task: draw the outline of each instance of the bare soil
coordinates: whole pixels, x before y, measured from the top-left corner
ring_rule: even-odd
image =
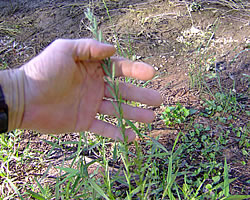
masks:
[[[88,23],[84,15],[86,8],[91,7],[98,19],[99,24],[108,42],[115,43],[115,31],[123,49],[130,45],[133,53],[137,59],[153,65],[157,71],[157,78],[150,82],[147,87],[154,88],[162,94],[164,101],[164,107],[174,105],[179,102],[187,107],[193,107],[197,109],[202,109],[201,92],[196,89],[191,89],[189,75],[191,71],[190,65],[201,62],[201,52],[206,48],[206,44],[210,44],[207,55],[215,59],[215,63],[223,63],[224,67],[221,73],[224,89],[232,89],[232,78],[236,84],[235,90],[239,93],[249,94],[249,81],[244,79],[242,74],[249,74],[250,57],[248,50],[250,41],[249,16],[249,3],[248,10],[238,7],[231,7],[218,1],[200,1],[201,8],[196,11],[188,12],[187,5],[191,5],[191,1],[139,0],[112,0],[106,2],[112,19],[111,24],[102,1],[95,0],[89,1],[65,0],[14,0],[10,1],[0,0],[0,59],[8,67],[14,68],[20,66],[38,54],[53,41],[58,38],[79,38],[92,37],[86,27]],[[29,148],[37,151],[37,155],[41,158],[31,159],[20,166],[12,165],[12,176],[16,178],[16,183],[34,183],[34,177],[41,177],[50,164],[54,165],[47,178],[48,182],[57,176],[57,171],[54,167],[59,165],[66,154],[71,154],[75,150],[67,151],[54,150],[53,156],[45,157],[52,147],[41,139],[55,141],[56,139],[50,136],[44,135],[31,131],[26,131],[21,140],[21,152],[29,143]],[[225,151],[231,171],[230,176],[240,178],[231,184],[231,194],[248,194],[250,188],[249,183],[249,161],[236,146],[230,144]],[[161,143],[170,148],[179,130],[167,129],[160,117],[163,110],[163,106],[159,108],[153,108],[158,115],[152,126],[151,136],[160,138]],[[61,136],[63,140],[78,140],[78,133]],[[243,125],[249,123],[247,116],[243,116],[238,122]],[[214,81],[209,81],[210,87],[216,91],[218,88]],[[204,123],[216,126],[213,122],[203,119]],[[242,165],[240,161],[246,161],[246,166]],[[249,99],[246,104],[249,105]]]

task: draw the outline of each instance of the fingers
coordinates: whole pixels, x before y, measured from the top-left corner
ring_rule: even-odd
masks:
[[[65,39],[59,39],[52,43],[52,45],[56,51],[62,51],[68,54],[73,57],[75,61],[83,61],[88,60],[95,61],[99,61],[109,57],[113,56],[116,51],[114,46],[108,44],[102,43],[92,39],[79,39],[75,40]],[[140,62],[134,62],[127,59],[119,58],[112,58],[111,60],[115,65],[116,72],[116,76],[124,76],[142,80],[149,80],[153,78],[155,71],[153,67],[147,64]]]
[[[123,137],[119,129],[115,126],[105,122],[98,120],[95,119],[92,124],[88,131],[90,131],[97,134],[102,135],[102,136],[112,138],[116,140],[120,140],[123,141]],[[128,142],[130,142],[134,140],[136,136],[134,132],[132,130],[128,129],[125,132],[125,136],[128,137]]]
[[[134,62],[130,60],[121,58],[111,58],[112,61],[115,65],[115,72],[116,76],[122,76],[129,77],[141,80],[148,80],[152,79],[155,73],[155,71],[153,67],[145,63],[141,62]]]
[[[106,58],[110,57],[114,54],[116,50],[115,50],[114,46],[107,44],[102,43],[92,39],[78,39],[80,40],[75,40],[74,49],[73,51],[75,60],[102,60]],[[140,62],[134,62],[130,60],[121,58],[112,58],[111,61],[115,64],[116,76],[124,76],[142,80],[148,80],[152,79],[155,73],[155,71],[153,67],[147,64]]]
[[[154,90],[146,88],[140,88],[135,86],[131,84],[121,83],[119,83],[119,91],[121,95],[124,100],[128,100],[138,102],[149,105],[153,106],[157,106],[161,105],[162,101],[162,97],[161,97],[160,93]],[[106,97],[113,98],[113,97],[110,92],[110,90],[113,91],[108,84],[105,84],[105,94],[104,94]]]
[[[150,123],[154,120],[155,116],[153,111],[141,108],[134,107],[124,104],[122,104],[123,116],[126,119],[133,120],[145,123]],[[111,101],[103,100],[98,111],[99,113],[107,115],[118,116],[118,114],[115,109],[114,106]],[[114,101],[113,103],[115,103]],[[117,106],[117,103],[116,104]]]

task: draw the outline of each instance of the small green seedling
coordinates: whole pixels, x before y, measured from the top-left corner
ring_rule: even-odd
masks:
[[[163,119],[167,127],[168,126],[174,126],[174,125],[183,123],[190,114],[190,112],[187,108],[183,107],[180,103],[177,103],[176,107],[167,107],[165,110],[162,114],[161,119]]]

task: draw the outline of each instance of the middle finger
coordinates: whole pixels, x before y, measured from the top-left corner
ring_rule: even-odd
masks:
[[[153,111],[141,108],[135,107],[130,106],[125,104],[121,104],[121,105],[123,112],[123,117],[126,119],[133,120],[145,123],[150,123],[154,121],[155,115]],[[107,100],[103,100],[99,108],[98,112],[101,114],[115,116],[119,116],[119,112],[118,114],[114,106],[117,106],[117,102],[112,102]]]
[[[162,101],[162,97],[161,97],[160,93],[154,90],[146,88],[137,87],[131,84],[123,83],[119,83],[119,96],[121,95],[124,100],[134,101],[153,106],[157,106],[161,105]],[[112,98],[114,98],[111,93],[110,90],[113,92],[113,89],[106,83],[105,85],[105,89],[104,93],[105,97]]]

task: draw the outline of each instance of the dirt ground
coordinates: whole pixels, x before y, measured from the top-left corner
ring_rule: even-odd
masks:
[[[201,7],[197,10],[189,11],[192,1],[138,0],[106,0],[112,20],[111,24],[102,1],[94,0],[85,1],[69,0],[0,0],[0,58],[7,68],[14,68],[20,66],[38,54],[53,41],[58,38],[79,38],[92,37],[87,28],[88,22],[83,13],[88,7],[92,8],[107,41],[114,44],[116,40],[114,33],[115,31],[123,49],[131,44],[132,53],[137,60],[146,62],[154,66],[157,72],[157,78],[150,82],[148,87],[158,90],[163,96],[165,106],[173,105],[179,102],[187,107],[194,107],[200,109],[202,103],[199,90],[191,89],[189,76],[192,64],[200,61],[200,56],[197,52],[201,46],[200,52],[205,49],[209,41],[210,47],[207,54],[213,58],[215,63],[223,63],[222,77],[224,81],[223,88],[229,88],[232,83],[231,76],[236,82],[236,92],[248,94],[249,90],[248,80],[242,79],[242,74],[249,74],[250,57],[248,49],[250,42],[249,13],[236,4],[234,8],[216,1],[200,0]],[[29,165],[13,166],[12,172],[17,178],[19,183],[24,182],[32,182],[34,176],[39,176],[43,174],[49,164],[58,165],[64,152],[55,152],[54,156],[48,159],[45,155],[52,147],[40,139],[54,140],[53,138],[27,130],[21,142],[21,150],[29,143],[30,148],[45,152],[42,164],[35,160],[31,160]],[[231,146],[226,151],[231,170],[230,176],[240,178],[232,184],[232,194],[241,194],[242,187],[249,191],[249,184],[250,172],[248,159],[246,166],[240,165],[241,158],[239,151]],[[172,146],[177,131],[167,129],[160,117],[163,107],[153,108],[158,115],[152,126],[151,136],[160,136],[160,141],[166,146]],[[78,140],[78,134],[73,134],[62,136],[64,140]],[[51,179],[56,176],[56,170],[48,175]],[[248,123],[248,119],[244,118],[240,123]],[[238,54],[237,62],[231,62]],[[217,88],[211,81],[211,87]],[[247,4],[247,0],[242,2]]]

